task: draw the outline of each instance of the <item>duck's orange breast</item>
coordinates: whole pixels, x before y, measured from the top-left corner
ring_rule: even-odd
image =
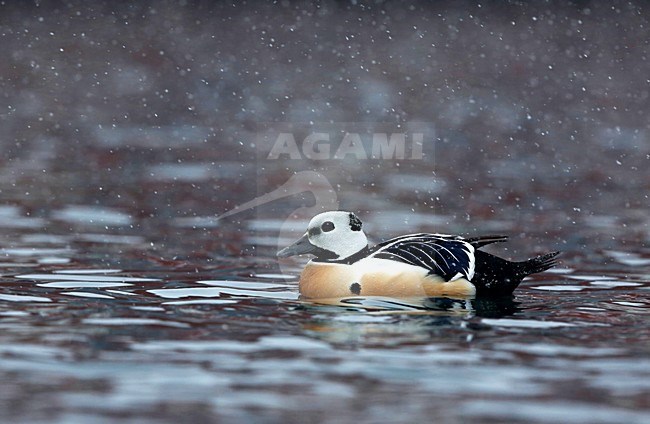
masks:
[[[305,298],[336,298],[354,296],[424,297],[447,296],[473,296],[476,291],[474,285],[462,278],[449,282],[444,281],[441,277],[429,274],[427,270],[423,268],[399,262],[382,259],[367,258],[353,264],[341,264],[310,261],[305,267],[301,275],[299,284],[301,296]]]

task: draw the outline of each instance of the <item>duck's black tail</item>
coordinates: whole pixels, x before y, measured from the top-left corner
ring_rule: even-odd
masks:
[[[556,265],[556,257],[561,252],[553,252],[536,257],[525,261],[517,262],[509,261],[479,250],[475,250],[475,256],[476,260],[475,265],[475,272],[472,282],[475,286],[477,290],[477,295],[489,295],[494,296],[507,295],[512,293],[526,276],[546,270]]]
[[[519,269],[518,270],[519,274],[524,278],[525,276],[544,271],[549,269],[557,264],[557,257],[560,253],[559,251],[555,251],[550,253],[544,254],[528,260],[520,262],[515,262]]]

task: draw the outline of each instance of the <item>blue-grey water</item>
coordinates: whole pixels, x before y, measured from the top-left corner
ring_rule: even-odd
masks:
[[[377,3],[241,5],[168,2],[88,5],[73,2],[60,5],[0,4],[0,88],[0,422],[116,422],[333,423],[337,422],[646,423],[650,421],[650,173],[647,5],[634,2],[580,2],[568,5]],[[357,212],[373,242],[409,232],[425,231],[469,235],[506,234],[511,240],[488,251],[510,259],[522,259],[551,250],[563,250],[558,267],[525,280],[512,299],[348,299],[326,304],[299,300],[297,280],[307,257],[277,261],[274,253],[303,232],[311,214],[333,206]],[[269,156],[273,142],[265,137],[294,123],[298,140],[305,131],[331,131],[334,151],[342,132],[401,131],[415,121],[425,136],[423,158],[372,160],[353,155],[325,160]]]

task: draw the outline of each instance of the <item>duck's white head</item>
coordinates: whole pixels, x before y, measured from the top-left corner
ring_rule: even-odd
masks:
[[[368,241],[362,229],[362,223],[354,213],[343,211],[331,211],[319,214],[310,221],[307,232],[301,238],[291,245],[277,252],[277,257],[286,257],[309,253],[315,255],[318,260],[341,260],[349,257],[367,248]]]

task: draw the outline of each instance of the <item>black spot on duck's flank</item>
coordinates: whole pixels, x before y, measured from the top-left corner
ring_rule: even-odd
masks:
[[[351,284],[350,288],[350,292],[355,295],[359,295],[361,291],[361,287],[360,284],[355,282],[356,283]]]

